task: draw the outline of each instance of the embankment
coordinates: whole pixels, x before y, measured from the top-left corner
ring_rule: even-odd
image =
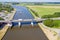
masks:
[[[0,40],[1,40],[7,31],[9,27],[6,25],[0,30]],[[16,13],[16,9],[15,8],[12,14],[9,18],[9,20],[12,20],[15,13]]]

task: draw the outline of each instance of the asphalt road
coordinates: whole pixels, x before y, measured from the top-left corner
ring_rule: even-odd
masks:
[[[38,25],[30,26],[32,25],[24,25],[20,28],[21,27],[15,27],[12,29],[9,28],[6,34],[3,38],[2,40],[48,40],[48,39],[45,35],[41,29],[41,27],[40,29]]]

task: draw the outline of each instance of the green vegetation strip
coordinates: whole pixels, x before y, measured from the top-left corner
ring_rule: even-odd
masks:
[[[38,17],[35,15],[34,14],[31,10],[31,9],[27,7],[29,11],[30,11],[34,18]]]
[[[7,11],[7,13],[12,11],[13,10],[15,9],[10,5],[8,4],[4,4],[0,3],[0,12],[3,11]]]
[[[0,20],[4,20],[4,19],[0,17]]]
[[[52,15],[44,15],[40,18],[53,18],[60,17],[60,12],[56,12]]]
[[[46,27],[56,28],[60,28],[60,20],[53,20],[49,19],[44,21],[43,20],[44,25],[48,26]]]

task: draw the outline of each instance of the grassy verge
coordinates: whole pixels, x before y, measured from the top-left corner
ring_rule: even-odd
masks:
[[[27,7],[29,11],[30,11],[34,18],[37,18],[35,14],[34,16],[34,13]]]

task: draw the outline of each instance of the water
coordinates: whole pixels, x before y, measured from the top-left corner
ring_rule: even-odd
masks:
[[[48,40],[48,39],[45,35],[41,29],[41,27],[40,29],[38,25],[34,25],[33,27],[30,25],[25,25],[23,26],[22,27],[22,28],[17,27],[19,26],[12,28],[14,29],[10,29],[9,27],[8,31],[2,40]],[[28,28],[28,26],[29,26],[29,27]]]
[[[14,6],[16,5],[12,6],[17,9],[15,10],[17,10],[15,15],[14,16],[13,20],[24,19],[34,19],[34,18],[31,13],[30,13],[26,7],[20,6]],[[21,25],[25,25],[23,24],[27,25],[28,23],[28,25],[32,23],[30,22],[21,22]],[[13,22],[13,24],[12,22],[13,26],[17,26],[18,24],[18,22]],[[35,24],[38,22],[33,22]]]
[[[15,10],[17,10],[15,15],[13,19],[17,20],[18,19],[33,19],[34,18],[31,13],[30,13],[26,7],[20,6],[12,6],[17,9]]]

